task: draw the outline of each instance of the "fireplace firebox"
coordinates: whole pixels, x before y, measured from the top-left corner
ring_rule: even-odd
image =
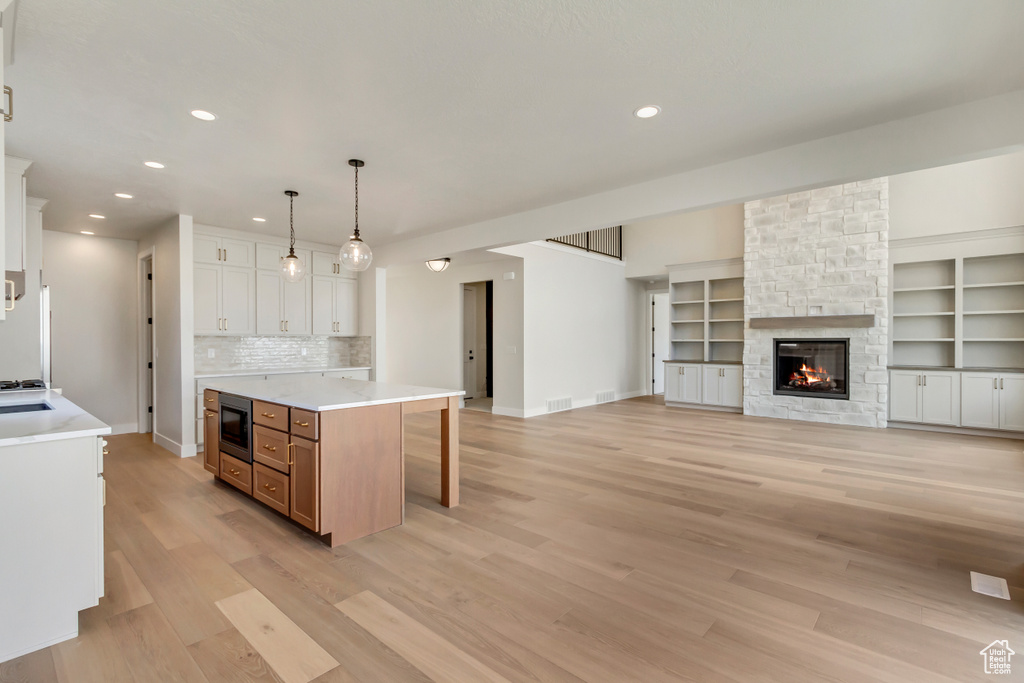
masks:
[[[849,339],[774,339],[774,394],[818,398],[849,400]]]

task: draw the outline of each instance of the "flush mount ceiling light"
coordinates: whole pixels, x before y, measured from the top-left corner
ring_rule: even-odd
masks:
[[[217,117],[216,115],[210,112],[203,110],[197,109],[190,112],[192,116],[198,119],[205,121],[214,121]]]
[[[371,249],[361,240],[358,223],[358,170],[365,165],[363,161],[356,159],[350,159],[349,164],[355,168],[355,216],[354,231],[349,240],[341,249],[339,253],[339,260],[346,269],[353,271],[365,271],[369,266],[373,257]]]
[[[298,196],[298,192],[293,190],[289,190],[284,192],[290,199],[290,245],[289,254],[281,259],[280,264],[280,269],[282,277],[289,282],[298,282],[303,279],[305,272],[305,266],[301,260],[297,257],[294,251],[295,237],[293,215],[294,217],[294,197]]]
[[[125,193],[115,193],[114,196],[118,198],[125,199],[132,199],[133,195]]]
[[[449,267],[451,260],[448,256],[443,258],[427,260],[425,263],[430,270],[436,273],[442,272]]]
[[[266,219],[261,217],[253,217],[253,219],[251,219],[255,222],[266,222]]]
[[[103,219],[107,218],[103,215],[97,214],[90,214],[88,215],[90,218],[97,219]]]
[[[660,107],[652,105],[648,105],[638,108],[633,112],[636,117],[644,119],[653,117],[659,114],[661,110]]]
[[[90,231],[82,230],[81,233],[82,234],[91,236],[95,234],[94,232]]]
[[[161,169],[165,168],[165,165],[161,163],[153,161],[145,161],[144,165],[150,168],[157,169]]]

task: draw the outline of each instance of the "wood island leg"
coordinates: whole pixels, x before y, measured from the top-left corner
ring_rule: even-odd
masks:
[[[458,425],[459,405],[459,397],[448,397],[447,407],[441,410],[441,504],[446,507],[454,507],[459,505],[459,429]]]

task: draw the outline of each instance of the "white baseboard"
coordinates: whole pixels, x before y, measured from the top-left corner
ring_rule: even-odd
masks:
[[[534,408],[528,409],[524,411],[524,417],[529,418],[549,414],[593,406],[598,404],[595,398],[577,399],[573,398],[571,408],[567,408],[563,410],[549,412],[546,407]],[[622,394],[616,394],[615,402],[645,395],[644,391],[642,389]],[[600,405],[606,405],[611,402],[605,402]]]
[[[117,425],[111,425],[112,435],[135,433],[139,433],[138,425],[137,421],[132,423],[128,423]]]
[[[625,400],[642,396],[648,395],[644,390],[640,389],[635,391],[630,392],[617,396],[616,400]]]
[[[520,409],[508,408],[493,406],[492,409],[492,414],[497,415],[519,418],[525,418],[524,411]]]
[[[958,427],[912,423],[895,422],[890,420],[886,423],[888,428],[904,429],[942,433],[989,437],[1020,440],[1024,438],[1024,433],[1012,431],[994,430],[963,427]]]
[[[195,443],[191,444],[181,444],[160,434],[157,432],[153,432],[153,439],[155,443],[176,455],[183,458],[196,456],[197,452],[197,447]]]

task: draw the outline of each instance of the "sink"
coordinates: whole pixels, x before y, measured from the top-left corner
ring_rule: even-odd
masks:
[[[20,413],[53,410],[52,406],[44,402],[34,402],[32,403],[16,404],[4,405],[0,405],[0,414]]]

